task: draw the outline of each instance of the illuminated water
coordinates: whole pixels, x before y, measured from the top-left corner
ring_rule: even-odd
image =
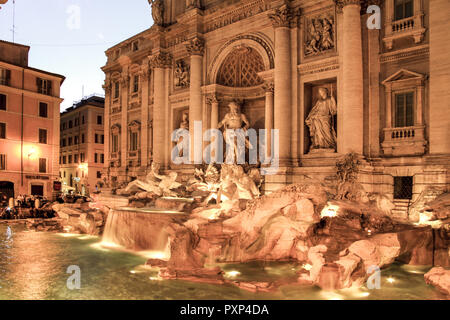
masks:
[[[440,299],[444,298],[434,289],[424,283],[423,275],[429,268],[408,268],[397,265],[383,271],[381,290],[348,290],[332,293],[327,293],[317,288],[302,287],[291,285],[281,287],[277,293],[252,294],[230,285],[211,285],[172,280],[157,280],[157,272],[142,268],[146,259],[132,254],[97,248],[96,244],[101,239],[85,236],[71,236],[48,233],[26,232],[23,226],[12,226],[12,236],[8,239],[6,226],[0,224],[0,299],[174,299]],[[263,265],[254,263],[243,265],[227,265],[222,267],[226,271],[239,271],[234,279],[267,281],[282,278],[295,278],[294,270],[299,266],[292,264],[280,263]],[[65,272],[70,265],[78,265],[81,270],[81,290],[69,290],[66,285],[67,280],[70,275]],[[395,283],[388,283],[388,277],[395,279]]]

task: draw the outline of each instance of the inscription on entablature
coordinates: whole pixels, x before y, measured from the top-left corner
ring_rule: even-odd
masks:
[[[257,1],[257,2],[244,6],[237,8],[229,13],[225,14],[213,19],[213,21],[206,23],[205,28],[205,32],[210,32],[215,30],[245,19],[258,14],[267,10],[269,6],[262,1]]]
[[[305,25],[304,56],[307,57],[323,54],[328,52],[335,51],[336,45],[336,33],[335,22],[336,20],[333,12],[330,11],[306,17],[305,18]]]

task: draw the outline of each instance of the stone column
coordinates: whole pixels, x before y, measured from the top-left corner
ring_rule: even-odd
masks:
[[[165,126],[166,120],[166,113],[165,106],[166,102],[165,73],[165,68],[169,67],[172,59],[169,54],[160,52],[150,58],[150,63],[154,73],[154,83],[153,128],[153,161],[163,166],[165,161],[165,147],[164,143],[166,139],[166,130]]]
[[[107,74],[103,88],[105,91],[105,97],[104,120],[104,168],[103,177],[108,173],[108,169],[110,166],[110,139],[111,131],[110,133],[111,127],[110,121],[111,105],[111,82],[109,76]],[[81,139],[80,142],[81,144]]]
[[[450,101],[450,88],[448,84],[450,83],[450,60],[448,56],[450,51],[450,23],[448,18],[449,6],[449,2],[445,0],[434,0],[429,2],[429,22],[430,28],[429,32],[430,40],[430,59],[429,106],[429,146],[430,154],[450,154],[450,113],[448,110],[448,101]]]
[[[142,99],[141,108],[141,142],[140,146],[141,154],[141,166],[145,167],[148,165],[149,151],[148,153],[149,139],[149,90],[149,60],[145,59],[141,67],[140,77],[141,95],[141,101]]]
[[[202,70],[204,47],[204,41],[197,37],[189,42],[186,46],[187,50],[190,55],[190,94],[189,117],[189,128],[191,140],[190,161],[194,161],[198,163],[202,161],[203,144],[197,140],[194,144],[194,121],[202,121],[202,94],[201,90],[202,82]]]
[[[127,166],[128,150],[128,133],[127,135],[128,129],[128,97],[130,78],[128,72],[128,67],[124,67],[124,70],[120,81],[121,103],[121,126],[122,128],[120,140],[121,164],[121,169],[125,171]]]
[[[291,103],[292,81],[291,76],[291,54],[290,23],[292,16],[291,9],[286,5],[275,10],[275,14],[270,14],[269,17],[272,21],[275,32],[275,61],[274,84],[275,91],[274,100],[274,129],[279,130],[279,162],[280,166],[286,166],[290,165],[291,155]]]
[[[361,8],[359,0],[342,0],[341,3],[343,7],[343,34],[341,34],[343,45],[343,67],[342,78],[343,86],[343,101],[340,101],[344,107],[338,121],[339,125],[343,126],[342,136],[337,138],[341,140],[342,150],[338,150],[339,153],[355,152],[358,154],[363,154],[363,67],[362,48],[361,23],[360,12]]]
[[[266,92],[265,95],[265,127],[266,133],[265,137],[266,145],[266,156],[271,158],[272,152],[271,148],[272,144],[271,133],[273,128],[274,112],[274,86],[273,82],[270,82],[265,85]]]
[[[211,124],[210,128],[213,129],[217,129],[217,128],[219,121],[219,102],[215,94],[214,94],[209,97],[208,98],[208,102],[211,106],[211,118],[210,120]],[[218,141],[219,137],[215,136],[213,136],[211,140],[211,144],[214,144],[214,150],[217,150],[218,146]],[[216,161],[219,160],[214,157],[216,157],[216,153],[212,153],[211,155],[211,159],[213,159]]]

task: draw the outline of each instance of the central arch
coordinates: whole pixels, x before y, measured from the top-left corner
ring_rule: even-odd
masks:
[[[265,70],[264,62],[262,58],[256,50],[250,47],[244,46],[234,47],[233,51],[226,57],[219,70],[216,81],[217,84],[229,87],[254,87],[263,84],[263,79],[257,74]]]
[[[222,70],[221,69],[227,59],[233,59],[233,55],[237,54],[241,48],[247,48],[252,55],[254,56],[258,55],[258,59],[262,67],[257,68],[258,72],[270,70],[274,68],[274,52],[269,40],[260,35],[250,34],[248,35],[241,35],[234,38],[229,41],[222,46],[212,61],[208,73],[208,80],[209,84],[218,84],[219,74]]]

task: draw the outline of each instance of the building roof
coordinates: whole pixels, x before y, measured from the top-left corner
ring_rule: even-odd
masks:
[[[81,100],[80,101],[75,103],[72,107],[67,108],[66,110],[61,113],[61,115],[64,115],[72,112],[82,107],[87,105],[94,106],[102,108],[104,108],[105,98],[97,94],[92,94],[92,95],[85,97]]]
[[[0,61],[12,65],[26,69],[32,71],[48,75],[53,77],[62,78],[61,85],[66,78],[62,75],[35,68],[28,66],[28,58],[30,46],[25,45],[11,42],[3,40],[0,40],[0,49],[4,49],[5,56],[2,57],[2,50],[0,50]],[[18,55],[22,56],[24,60],[20,61],[18,59]],[[18,48],[19,51],[10,51]],[[10,58],[12,53],[14,58]]]

